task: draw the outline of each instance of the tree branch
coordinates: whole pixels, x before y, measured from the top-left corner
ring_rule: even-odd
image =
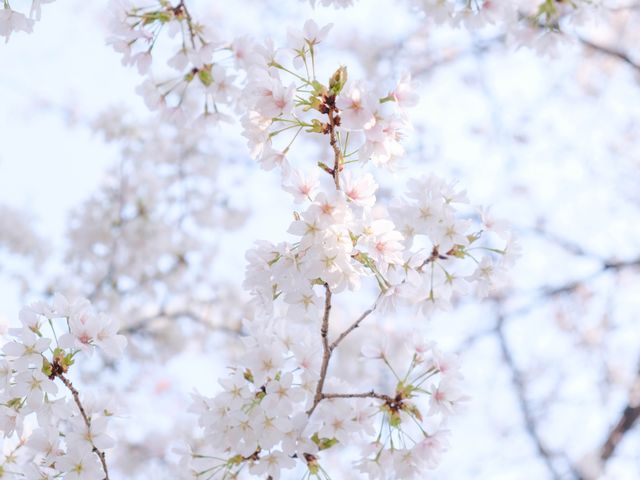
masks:
[[[330,143],[334,153],[334,164],[333,171],[332,175],[335,183],[336,191],[341,189],[340,183],[340,179],[339,174],[342,167],[342,153],[338,144],[335,131],[336,124],[336,120],[334,116],[334,110],[328,111]]]
[[[150,333],[146,331],[147,324],[155,320],[164,318],[174,321],[179,321],[184,319],[211,329],[217,332],[221,332],[233,335],[242,335],[243,331],[241,326],[231,326],[211,324],[206,321],[205,317],[194,311],[186,309],[173,312],[169,312],[161,308],[159,311],[151,315],[142,318],[134,324],[133,324],[119,331],[121,334],[128,335]]]
[[[640,64],[636,63],[626,52],[607,46],[597,44],[592,41],[588,39],[583,37],[577,36],[578,41],[590,49],[602,54],[608,55],[618,59],[622,61],[640,72]]]
[[[179,13],[183,13],[187,21],[188,31],[189,29],[190,40],[193,48],[196,49],[195,39],[196,35],[194,31],[192,17],[189,11],[184,2],[184,0],[180,0],[179,4],[175,7],[174,11],[178,14]]]
[[[612,428],[600,450],[600,458],[602,462],[606,462],[614,453],[626,433],[632,429],[640,417],[640,401],[630,396],[629,400],[620,417],[613,428]],[[637,381],[640,382],[640,370],[639,368]]]
[[[544,463],[551,476],[555,480],[561,480],[561,475],[557,470],[552,460],[553,454],[545,445],[538,431],[537,424],[526,396],[526,388],[524,380],[516,365],[503,330],[504,318],[500,312],[495,331],[498,339],[501,352],[504,360],[511,373],[511,378],[514,386],[519,407],[523,416],[526,431],[533,442],[537,451]]]
[[[56,375],[63,383],[71,393],[87,428],[90,434],[91,420],[87,414],[80,400],[79,393],[75,388],[70,380],[65,377],[62,373],[57,373]],[[105,475],[103,480],[109,480],[109,476],[105,453],[97,448],[89,436],[89,440],[93,448],[93,452],[99,457]]]
[[[381,399],[386,401],[391,398],[385,395],[377,394],[372,391],[362,394],[324,394],[323,389],[331,356],[335,348],[354,330],[359,327],[360,323],[374,311],[382,294],[380,294],[373,305],[359,316],[357,320],[341,333],[335,341],[330,344],[328,340],[329,319],[331,308],[331,304],[332,294],[327,284],[325,284],[326,295],[324,311],[321,329],[321,335],[323,347],[323,355],[319,380],[317,386],[312,407],[308,410],[307,415],[310,416],[322,399],[335,398],[364,398],[368,397]]]
[[[569,281],[563,284],[555,286],[548,286],[540,288],[535,291],[531,292],[533,300],[510,311],[503,314],[504,316],[513,317],[522,315],[527,313],[534,309],[539,302],[545,299],[550,299],[557,296],[575,292],[580,286],[597,278],[604,273],[612,271],[617,272],[630,268],[640,268],[640,258],[618,261],[611,260],[603,261],[601,267],[579,279]],[[493,298],[497,301],[501,301],[505,299],[507,294]],[[519,292],[523,294],[528,292]]]
[[[332,351],[341,343],[343,339],[351,333],[354,329],[358,328],[361,322],[374,312],[377,307],[378,302],[382,295],[382,292],[378,297],[373,305],[360,315],[357,320],[338,336],[335,341],[331,343],[330,347],[330,351]]]
[[[314,399],[314,403],[307,413],[308,417],[312,414],[318,404],[322,399],[322,392],[327,373],[329,363],[331,355],[331,350],[328,339],[328,334],[330,313],[332,306],[332,293],[328,285],[325,282],[325,302],[324,311],[321,328],[321,336],[323,348],[323,355],[320,373],[320,377],[317,384]]]
[[[375,398],[390,403],[394,401],[394,399],[388,395],[376,393],[373,389],[372,391],[361,393],[329,393],[321,395],[321,399],[331,399],[340,398],[344,399],[361,398]]]

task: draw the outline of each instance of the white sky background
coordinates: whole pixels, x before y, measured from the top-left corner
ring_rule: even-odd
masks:
[[[526,232],[544,218],[550,231],[606,258],[634,258],[640,244],[638,205],[640,152],[637,140],[640,91],[637,74],[617,62],[586,57],[581,49],[570,45],[560,49],[557,59],[541,58],[526,49],[505,53],[501,47],[486,53],[465,55],[419,79],[422,101],[414,112],[417,128],[409,138],[410,167],[382,183],[394,188],[405,178],[434,171],[443,176],[460,179],[474,203],[493,204],[496,212]],[[63,245],[68,212],[86,198],[99,183],[105,167],[117,159],[117,150],[95,135],[83,123],[112,105],[124,105],[143,116],[147,110],[132,90],[141,81],[134,70],[121,67],[119,56],[105,45],[104,2],[61,0],[43,7],[43,16],[32,35],[16,34],[7,45],[0,45],[0,201],[32,213],[37,230],[51,243],[54,252]],[[463,357],[474,403],[453,425],[454,443],[435,478],[510,480],[547,478],[527,436],[518,431],[522,419],[509,389],[508,373],[500,369],[488,371],[486,365],[499,365],[499,350],[488,338],[475,343]],[[391,40],[400,38],[420,20],[403,10],[391,16],[393,2],[361,0],[355,8],[342,13],[320,8],[314,13],[306,4],[290,1],[291,11],[268,12],[264,2],[238,2],[248,7],[225,10],[225,30],[262,36],[266,31],[282,38],[281,24],[299,27],[311,15],[320,23],[334,21],[334,46],[349,40],[354,22],[358,32],[380,35]],[[550,413],[560,419],[549,437],[578,457],[593,447],[591,440],[601,438],[627,397],[623,388],[612,396],[610,413],[594,410],[592,382],[578,375],[562,385],[562,395],[585,398],[582,404],[570,403]],[[225,272],[238,272],[244,269],[244,251],[256,238],[280,239],[290,219],[287,196],[278,192],[274,175],[254,169],[244,185],[255,209],[241,238],[231,237],[225,243]],[[540,353],[541,364],[559,362],[570,372],[588,370],[592,356],[566,355],[573,346],[555,334],[552,308],[510,328],[514,348],[523,361]],[[598,267],[586,259],[565,263],[565,251],[548,243],[524,238],[525,255],[514,275],[516,285],[524,289],[579,278]],[[430,328],[443,344],[454,349],[468,333],[488,327],[491,311],[471,306],[437,319]],[[627,328],[611,340],[605,355],[618,356],[623,377],[634,370],[640,333]],[[631,277],[628,294],[615,297],[615,309],[622,325],[633,325],[640,300]],[[435,58],[450,46],[464,49],[470,38],[447,30],[434,30],[428,40]],[[0,278],[0,317],[15,318],[19,307],[18,288],[10,279]],[[638,479],[638,433],[627,447],[630,459],[614,466],[607,479]],[[195,384],[207,389],[197,377],[180,375],[184,366],[193,367],[195,356],[187,354],[169,368],[181,376],[177,390],[188,391]],[[533,394],[543,396],[558,385],[538,385]],[[350,63],[355,55],[343,50],[335,63]],[[605,304],[612,287],[604,282],[598,293]],[[208,373],[211,365],[195,363]]]

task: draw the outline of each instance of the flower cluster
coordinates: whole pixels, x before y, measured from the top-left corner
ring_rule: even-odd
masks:
[[[216,121],[229,118],[222,107],[233,105],[237,95],[237,88],[234,84],[235,76],[228,67],[228,60],[233,56],[231,46],[218,38],[202,24],[194,20],[184,1],[173,4],[167,0],[160,0],[149,6],[138,6],[128,1],[113,0],[110,7],[113,14],[111,29],[112,35],[109,40],[115,50],[123,55],[122,62],[126,65],[135,65],[139,73],[148,76],[138,88],[138,92],[143,95],[146,104],[152,110],[160,110],[178,124],[197,116],[201,121]],[[159,82],[151,72],[152,61],[164,30],[173,41],[166,63],[170,71],[161,73],[162,78]]]
[[[281,148],[275,148],[269,141],[273,132],[299,128],[319,128],[297,110],[295,119],[290,117],[296,107],[316,108],[313,104],[305,103],[299,98],[308,94],[317,102],[330,101],[333,92],[316,90],[314,49],[328,33],[328,28],[319,29],[313,22],[308,22],[301,32],[290,32],[290,41],[294,52],[296,71],[286,70],[278,60],[271,45],[259,46],[244,35],[233,40],[221,38],[193,17],[185,1],[156,0],[151,4],[140,5],[130,0],[112,0],[110,9],[113,14],[109,43],[122,55],[124,65],[134,65],[146,78],[137,89],[151,110],[159,110],[176,123],[197,119],[203,122],[230,120],[239,107],[246,112],[243,123],[253,154],[262,159],[265,168],[284,161],[289,145],[282,143]],[[598,15],[599,11],[593,1],[520,0],[512,2],[440,0],[415,0],[417,7],[427,13],[427,18],[438,23],[477,28],[489,25],[500,27],[514,43],[534,45],[541,48],[554,42],[558,35],[546,35],[558,32],[563,23],[581,23],[590,16]],[[337,100],[344,116],[335,121],[355,140],[360,141],[359,155],[380,163],[392,164],[403,152],[398,140],[407,122],[389,110],[401,110],[415,101],[415,95],[402,96],[409,91],[409,77],[401,81],[394,92],[381,92],[361,82],[351,82]],[[321,4],[345,8],[352,4],[353,0],[322,0]],[[240,86],[246,83],[245,75],[251,77],[240,97]],[[290,79],[281,79],[279,74],[287,72]],[[307,75],[299,74],[303,65]],[[257,68],[262,74],[251,72]],[[279,118],[273,125],[272,118]]]
[[[372,162],[374,166],[389,167],[404,151],[399,142],[401,127],[408,127],[404,108],[416,102],[406,77],[384,98],[373,95],[358,82],[349,83],[345,67],[340,67],[325,86],[315,76],[317,45],[330,29],[308,21],[303,32],[290,32],[290,39],[295,46],[288,52],[303,73],[297,73],[276,59],[280,52],[272,51],[263,69],[253,68],[245,96],[254,108],[246,114],[243,122],[251,150],[265,169],[281,166],[285,189],[292,193],[297,202],[309,204],[303,212],[295,212],[295,219],[288,230],[296,240],[275,245],[263,241],[247,254],[249,264],[244,285],[269,312],[274,299],[282,298],[293,310],[290,314],[301,319],[316,316],[322,302],[313,289],[326,283],[334,293],[359,288],[363,277],[374,277],[388,307],[399,298],[407,299],[429,311],[435,307],[447,308],[454,292],[464,294],[474,282],[485,293],[502,268],[490,255],[506,253],[504,248],[496,248],[487,243],[489,226],[464,218],[458,207],[468,203],[465,193],[433,176],[411,181],[407,200],[390,205],[390,215],[376,201],[377,184],[371,174],[347,170],[356,155],[359,163]],[[317,174],[308,175],[290,165],[285,156],[302,130],[316,136],[328,136],[334,158],[333,165],[318,162],[319,171],[331,175],[336,187],[322,192]],[[274,149],[274,141],[287,133],[286,147]],[[279,76],[283,72],[299,82],[286,86]],[[358,132],[362,138],[360,145],[353,138]],[[469,271],[469,262],[477,267]]]
[[[228,478],[247,468],[251,474],[279,479],[284,471],[296,469],[305,478],[328,478],[336,469],[329,457],[334,451],[354,445],[361,452],[356,461],[358,469],[372,479],[417,479],[425,468],[434,468],[447,445],[446,418],[457,411],[466,398],[461,392],[457,357],[443,353],[432,343],[411,339],[404,343],[403,354],[409,357],[409,367],[399,377],[390,362],[390,358],[398,358],[398,352],[379,351],[367,345],[362,349],[368,363],[383,361],[394,378],[390,393],[380,393],[371,389],[356,393],[341,393],[354,382],[332,379],[325,384],[330,390],[317,397],[316,386],[321,377],[320,353],[322,349],[319,340],[303,329],[292,329],[285,321],[259,325],[246,340],[247,350],[242,360],[243,369],[234,369],[228,377],[220,381],[224,390],[212,399],[196,395],[193,410],[199,414],[204,433],[201,447],[190,451],[184,460],[195,479]]]
[[[68,373],[80,353],[90,355],[97,348],[110,357],[118,357],[126,344],[126,339],[117,333],[118,324],[104,315],[95,313],[86,299],[80,299],[70,302],[58,293],[51,304],[38,302],[22,309],[19,316],[21,327],[9,331],[13,338],[2,346],[3,357],[0,361],[0,431],[13,448],[0,467],[0,477],[22,474],[28,479],[50,479],[62,475],[69,480],[100,480],[108,477],[105,450],[113,446],[114,442],[107,432],[108,422],[114,411],[104,400],[80,395],[68,377]]]
[[[309,198],[307,209],[296,216],[289,229],[296,240],[275,245],[263,241],[247,253],[248,266],[244,285],[266,311],[271,311],[274,301],[281,299],[288,307],[291,317],[303,321],[316,316],[322,307],[321,297],[313,290],[326,283],[333,292],[358,289],[363,278],[374,277],[381,293],[380,307],[392,312],[399,303],[411,303],[427,314],[437,309],[448,310],[453,299],[475,289],[480,297],[486,296],[493,287],[500,284],[504,271],[518,254],[518,245],[510,234],[506,232],[483,211],[483,222],[473,222],[473,216],[464,217],[458,207],[467,204],[466,194],[433,175],[411,181],[406,199],[396,202],[390,206],[391,215],[383,215],[373,209],[377,185],[369,173],[357,178],[347,172],[343,176],[343,190],[318,193]],[[305,190],[309,184],[304,182],[296,191]],[[311,183],[310,195],[318,187]],[[500,248],[491,245],[500,240]]]
[[[193,334],[181,327],[186,323],[211,330],[218,328],[233,331],[239,327],[245,302],[238,298],[240,287],[225,281],[223,276],[211,268],[216,262],[216,245],[223,240],[225,234],[241,226],[246,216],[246,206],[229,199],[229,191],[223,188],[224,182],[233,182],[239,174],[228,161],[222,172],[219,143],[197,128],[169,125],[158,126],[157,118],[144,121],[134,120],[128,111],[113,109],[100,115],[92,126],[118,148],[120,157],[117,165],[108,169],[100,186],[72,212],[68,232],[69,245],[65,252],[66,274],[49,280],[48,287],[89,297],[96,307],[122,320],[121,329],[137,338],[127,351],[127,359],[145,357],[152,351],[156,362],[158,355],[168,357],[182,350]],[[153,350],[143,349],[153,338]],[[208,337],[204,335],[197,338],[206,341]]]
[[[365,345],[362,350],[366,365],[356,378],[347,378],[347,371],[331,372],[331,361],[341,343],[377,309],[392,313],[401,299],[417,305],[425,312],[450,306],[454,293],[463,294],[473,285],[484,295],[515,249],[498,222],[465,206],[467,196],[454,185],[432,176],[410,181],[407,198],[386,206],[375,197],[378,186],[372,174],[355,171],[353,167],[389,167],[403,153],[399,132],[409,127],[403,109],[416,101],[407,78],[382,97],[360,82],[349,83],[346,67],[338,67],[325,85],[317,78],[318,46],[330,29],[308,21],[302,31],[289,31],[290,49],[281,51],[267,45],[260,53],[264,59],[250,69],[244,97],[250,107],[242,122],[253,154],[267,170],[280,166],[283,186],[304,209],[296,212],[288,231],[295,240],[274,245],[263,241],[247,253],[248,264],[244,286],[254,295],[260,316],[247,324],[246,353],[227,379],[221,381],[224,391],[213,398],[197,397],[195,408],[205,433],[201,447],[194,447],[183,459],[194,478],[228,478],[244,470],[278,480],[284,470],[303,469],[303,478],[330,478],[327,467],[332,451],[351,452],[359,445],[361,454],[353,459],[359,470],[373,478],[417,478],[425,469],[435,467],[447,443],[446,419],[466,397],[461,391],[457,360],[412,333],[400,353]],[[374,279],[379,294],[375,304],[340,332],[331,320],[338,293],[357,291],[366,278]],[[305,138],[320,139],[333,161],[312,163],[316,173],[305,174],[285,158],[296,139]],[[363,382],[380,360],[393,377],[392,386]],[[349,350],[340,348],[340,363],[348,364]],[[274,145],[285,136],[284,147]]]
[[[437,25],[443,25],[470,30],[480,30],[491,31],[497,28],[504,34],[507,42],[515,46],[529,46],[542,53],[551,53],[559,42],[571,39],[571,35],[560,35],[560,33],[572,31],[574,26],[582,26],[601,20],[606,16],[624,7],[616,2],[608,2],[601,0],[512,0],[508,1],[480,0],[408,0],[408,6],[424,15],[424,19]],[[343,8],[353,4],[353,0],[322,0],[322,6],[332,5],[336,8]],[[315,6],[315,0],[308,0]]]
[[[591,0],[514,0],[507,2],[502,2],[490,0],[410,0],[411,4],[426,13],[428,19],[438,24],[448,24],[454,26],[464,26],[468,28],[477,28],[489,25],[501,25],[513,30],[533,25],[544,29],[553,30],[557,29],[559,19],[568,18],[575,20],[584,20],[585,16],[596,14],[600,8],[605,7],[604,2]],[[343,8],[353,4],[353,0],[323,0],[322,5],[327,6],[332,5],[339,8]],[[310,0],[311,4],[315,6],[315,0]]]
[[[50,3],[55,0],[32,0],[30,10],[28,15],[16,10],[13,10],[9,0],[3,0],[3,7],[0,11],[0,37],[5,37],[5,42],[8,42],[12,33],[22,31],[31,33],[35,22],[41,19],[41,3]]]
[[[316,75],[317,48],[330,30],[331,24],[321,28],[312,21],[307,21],[302,31],[290,30],[288,35],[291,48],[284,50],[276,50],[268,44],[258,51],[261,57],[253,63],[243,95],[246,111],[242,121],[245,136],[253,156],[268,170],[278,165],[283,167],[285,176],[289,172],[287,154],[301,131],[330,135],[332,147],[344,150],[343,165],[358,160],[392,168],[396,160],[405,153],[400,141],[407,126],[405,108],[416,104],[417,96],[411,91],[409,75],[404,76],[392,91],[381,92],[361,81],[350,81],[345,67],[338,68],[326,86],[319,82]]]

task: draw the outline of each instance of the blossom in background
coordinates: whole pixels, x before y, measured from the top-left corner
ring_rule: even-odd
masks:
[[[12,33],[22,31],[29,33],[33,31],[34,20],[29,18],[22,13],[13,10],[6,6],[0,10],[0,36],[5,37],[5,42],[8,42]]]

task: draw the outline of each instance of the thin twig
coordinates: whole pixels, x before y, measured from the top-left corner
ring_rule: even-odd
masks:
[[[611,56],[620,60],[637,70],[640,71],[640,64],[636,63],[627,53],[608,46],[597,44],[590,40],[586,38],[578,36],[577,39],[585,46],[599,53]]]
[[[91,423],[91,419],[87,414],[80,400],[79,393],[75,388],[70,380],[65,377],[61,372],[56,375],[59,378],[71,393],[78,408],[90,435]],[[104,480],[109,480],[109,476],[105,453],[96,447],[89,436],[89,440],[93,448],[93,450],[99,458],[105,475]]]
[[[537,226],[531,229],[532,232],[540,236],[545,240],[554,244],[565,250],[573,255],[580,257],[592,258],[596,260],[603,261],[602,257],[599,256],[584,249],[581,245],[559,235],[549,230],[542,226]]]
[[[617,447],[624,437],[626,433],[632,429],[640,417],[640,402],[631,398],[630,398],[615,426],[612,428],[600,450],[600,458],[604,463],[613,455]],[[640,369],[638,372],[639,377],[636,381],[640,382]]]
[[[342,153],[338,144],[335,131],[336,124],[333,110],[328,111],[329,124],[330,144],[334,152],[334,165],[332,174],[336,188],[336,190],[340,190],[340,179],[339,175],[342,164]]]
[[[328,336],[330,312],[332,307],[332,293],[328,285],[325,282],[325,302],[324,311],[321,328],[321,334],[323,349],[323,355],[320,373],[320,377],[317,384],[314,399],[314,403],[307,413],[308,417],[312,414],[318,404],[322,399],[322,392],[327,373],[329,363],[331,355],[331,350],[329,345]]]
[[[195,38],[195,34],[192,23],[193,21],[190,13],[183,0],[181,0],[174,10],[183,12],[187,21],[187,24],[190,36],[191,43],[193,48],[196,49]]]
[[[411,73],[413,78],[415,78],[432,73],[437,69],[458,61],[463,60],[469,56],[487,52],[495,45],[500,45],[506,39],[506,35],[503,33],[489,38],[483,39],[467,47],[463,48],[447,53],[441,57],[432,60],[428,63],[412,70]]]
[[[539,433],[536,421],[526,396],[526,387],[522,375],[516,365],[503,330],[504,317],[499,313],[496,329],[495,329],[503,358],[510,371],[519,407],[523,416],[526,431],[533,442],[549,473],[554,480],[560,480],[562,477],[556,468],[552,460],[553,454],[545,445]]]
[[[371,390],[372,391],[361,393],[332,393],[322,394],[320,399],[335,399],[366,398],[374,398],[385,401],[390,403],[394,401],[394,399],[388,395],[376,393],[375,391]]]
[[[148,316],[142,317],[134,324],[120,330],[120,333],[127,335],[152,333],[147,331],[148,324],[157,319],[166,319],[174,321],[178,321],[184,319],[211,329],[220,332],[232,335],[243,335],[243,330],[241,325],[235,326],[229,326],[213,324],[207,322],[206,317],[194,311],[186,309],[173,312],[167,312],[163,307],[160,310]]]
[[[360,317],[344,331],[342,332],[330,346],[330,351],[333,351],[340,343],[343,339],[351,333],[354,329],[358,328],[361,322],[374,312],[377,307],[378,302],[382,295],[382,293],[380,293],[374,304],[360,315]]]
[[[603,262],[600,268],[578,279],[569,281],[563,284],[556,286],[549,286],[543,287],[531,293],[533,300],[506,313],[505,316],[512,317],[516,317],[526,314],[531,311],[538,305],[540,301],[547,299],[552,299],[557,296],[569,294],[576,292],[581,286],[596,279],[607,272],[619,272],[627,269],[640,268],[640,258],[620,261],[608,260]],[[495,300],[502,300],[507,296],[504,294]],[[515,294],[521,292],[511,292]]]

